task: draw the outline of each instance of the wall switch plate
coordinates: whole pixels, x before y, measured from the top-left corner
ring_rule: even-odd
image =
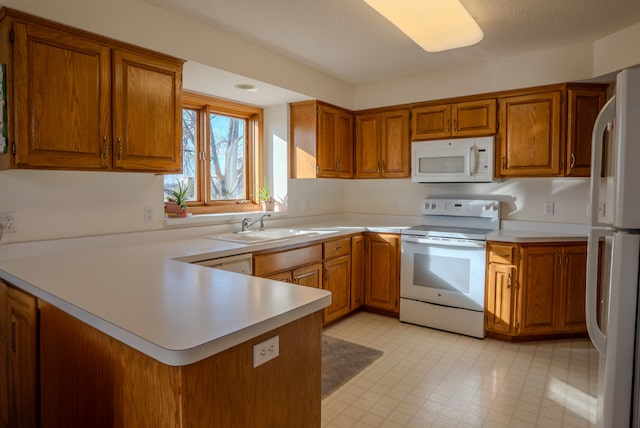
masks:
[[[11,233],[16,232],[16,228],[15,211],[0,211],[0,223],[3,227],[3,231]]]
[[[152,223],[153,221],[153,208],[151,207],[144,207],[144,222],[147,223]]]
[[[277,335],[273,337],[264,341],[253,346],[253,368],[257,367],[262,364],[279,356],[279,336]]]
[[[544,204],[544,215],[551,216],[555,215],[554,214],[554,202],[552,201],[545,201]]]

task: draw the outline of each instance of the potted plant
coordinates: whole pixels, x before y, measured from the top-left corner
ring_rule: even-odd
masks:
[[[170,191],[172,196],[167,198],[168,199],[165,205],[165,213],[172,214],[178,216],[184,217],[188,216],[187,196],[189,188],[188,184],[184,184],[179,180],[177,188]]]
[[[275,200],[269,193],[268,187],[266,185],[258,188],[258,192],[255,194],[262,205],[264,211],[274,211],[275,205]]]

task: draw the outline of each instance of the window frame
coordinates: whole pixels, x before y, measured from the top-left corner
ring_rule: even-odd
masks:
[[[189,109],[197,111],[196,152],[196,170],[197,192],[195,192],[196,201],[188,201],[187,205],[193,214],[204,214],[261,211],[262,207],[256,196],[258,189],[264,185],[262,181],[264,152],[263,137],[263,108],[243,104],[196,93],[184,91],[183,96],[182,109]],[[245,139],[245,183],[248,195],[247,200],[210,200],[210,170],[211,166],[209,116],[212,112],[231,117],[240,118],[246,120]]]

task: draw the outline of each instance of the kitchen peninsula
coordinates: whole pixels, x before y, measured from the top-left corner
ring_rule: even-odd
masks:
[[[11,347],[15,380],[12,387],[23,392],[33,386],[34,403],[40,401],[40,411],[19,404],[21,424],[39,416],[41,426],[286,426],[320,426],[321,312],[331,301],[330,292],[198,266],[174,259],[182,257],[208,258],[246,252],[248,246],[206,239],[186,240],[58,253],[0,261],[0,312],[3,316],[0,327],[7,325],[16,333],[11,340],[0,333],[0,346]],[[254,345],[276,336],[279,343],[279,356],[254,368]],[[40,376],[23,376],[31,370]]]

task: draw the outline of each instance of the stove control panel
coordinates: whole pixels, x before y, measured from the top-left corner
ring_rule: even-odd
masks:
[[[499,214],[500,202],[495,200],[480,200],[458,199],[445,199],[432,198],[423,200],[421,212],[424,215],[458,216],[471,217],[499,218]]]

